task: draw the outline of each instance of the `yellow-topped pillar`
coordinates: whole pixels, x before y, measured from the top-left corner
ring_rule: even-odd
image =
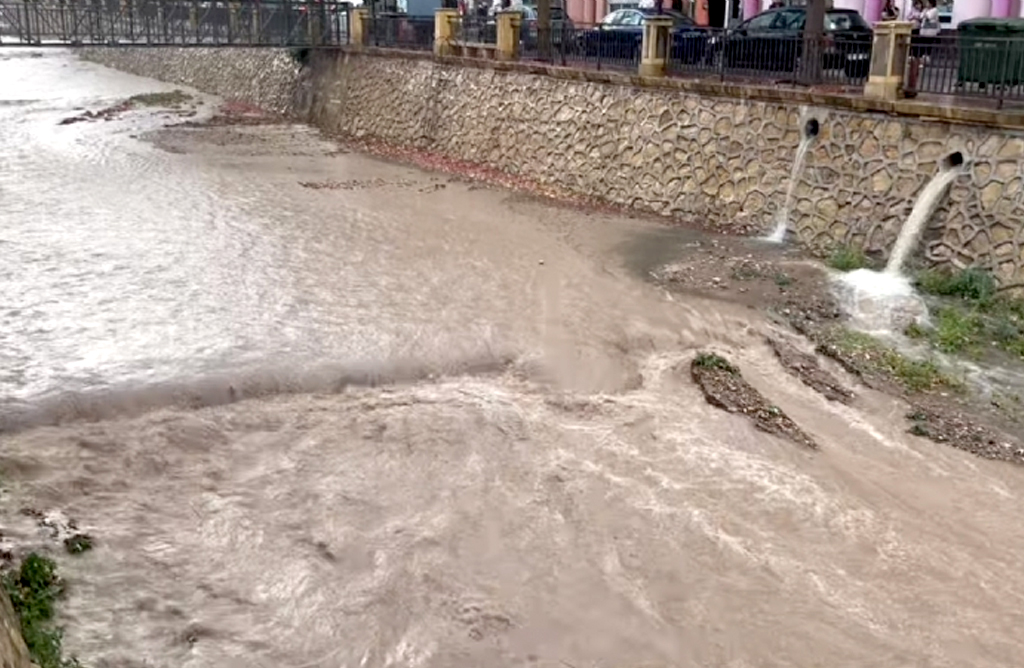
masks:
[[[886,100],[895,100],[901,96],[904,75],[909,54],[911,33],[914,25],[909,22],[881,22],[875,25],[868,80],[864,89],[865,97]]]
[[[656,77],[664,76],[668,57],[672,23],[672,19],[664,16],[652,16],[644,19],[639,74],[643,76]]]
[[[506,10],[499,13],[497,17],[497,23],[496,50],[495,57],[500,60],[517,60],[520,37],[520,32],[522,13],[517,10]]]
[[[350,9],[350,40],[351,44],[359,46],[364,46],[368,43],[370,14],[368,7],[358,7]]]
[[[434,53],[437,56],[442,56],[451,55],[453,50],[452,46],[455,36],[456,22],[460,20],[459,11],[456,9],[445,8],[435,10],[435,30]]]

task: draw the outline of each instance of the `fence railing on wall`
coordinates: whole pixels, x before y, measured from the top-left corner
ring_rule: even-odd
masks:
[[[350,3],[328,0],[273,0],[237,2],[201,2],[195,0],[0,0],[0,44],[58,45],[237,46],[327,46],[349,43]]]
[[[1024,101],[1024,38],[1002,36],[980,36],[962,33],[929,37],[914,36],[911,40],[910,56],[907,61],[904,77],[904,89],[908,95],[928,94],[975,98],[987,98],[1001,105],[1005,101]]]

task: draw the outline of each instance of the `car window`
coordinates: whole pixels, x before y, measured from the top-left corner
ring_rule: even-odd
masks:
[[[613,25],[617,23],[620,19],[622,11],[616,11],[607,15],[602,19],[601,23],[604,25]]]
[[[825,18],[825,30],[836,31],[859,30],[870,29],[870,25],[859,13],[853,12],[827,12]]]
[[[623,12],[624,16],[620,22],[621,25],[630,26],[638,26],[642,25],[643,19],[643,13],[636,11],[627,11]]]
[[[759,14],[740,26],[740,28],[753,31],[762,31],[770,29],[771,26],[776,17],[777,12]]]
[[[803,26],[805,16],[805,12],[800,10],[785,10],[776,12],[770,27],[771,30],[789,30],[798,29]]]

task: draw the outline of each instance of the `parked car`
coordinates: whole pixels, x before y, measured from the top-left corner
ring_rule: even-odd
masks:
[[[513,9],[519,10],[522,15],[522,21],[520,29],[520,40],[524,47],[530,49],[536,48],[538,43],[538,15],[536,5],[525,4],[519,5],[514,5]],[[551,43],[558,48],[564,39],[572,40],[574,33],[574,25],[561,6],[553,3],[550,8],[551,28]]]
[[[744,68],[781,71],[793,71],[798,67],[803,50],[803,31],[806,19],[806,7],[785,7],[764,12],[740,24],[714,40],[713,48],[720,53],[726,68]],[[823,67],[827,69],[842,69],[850,78],[864,78],[868,73],[873,35],[872,27],[854,10],[833,9],[825,12],[825,50],[823,54]]]
[[[536,5],[523,3],[514,5],[509,9],[517,11],[522,15],[522,22],[520,28],[520,43],[524,49],[533,50],[537,48],[538,42],[538,18]],[[552,3],[550,8],[551,18],[551,43],[557,48],[567,36],[571,41],[575,29],[571,19],[565,14],[561,5]],[[495,15],[491,12],[486,21],[487,33],[493,42],[497,32]]]
[[[711,33],[706,29],[696,25],[691,18],[681,13],[669,10],[629,8],[614,11],[604,17],[598,26],[579,35],[579,48],[587,56],[599,56],[603,58],[637,60],[641,51],[644,19],[655,16],[662,16],[672,20],[672,57],[687,62],[697,62],[706,58]]]

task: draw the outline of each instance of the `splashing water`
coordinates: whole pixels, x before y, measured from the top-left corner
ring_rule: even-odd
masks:
[[[774,243],[782,243],[785,239],[789,223],[789,213],[791,209],[797,180],[802,168],[809,147],[815,135],[804,134],[797,149],[792,168],[784,206],[777,216],[776,227],[766,239]]]
[[[919,194],[910,213],[899,234],[885,269],[885,273],[891,275],[900,275],[905,261],[916,245],[923,229],[934,212],[947,189],[960,173],[960,169],[951,167],[941,171],[932,178]]]

